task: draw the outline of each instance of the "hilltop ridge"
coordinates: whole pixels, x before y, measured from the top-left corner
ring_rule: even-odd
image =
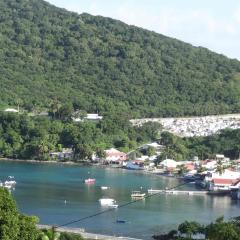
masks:
[[[0,84],[2,91],[0,97],[0,105],[19,105],[25,108],[30,109],[41,107],[49,107],[50,103],[56,100],[63,104],[73,104],[75,109],[82,109],[88,112],[98,112],[102,114],[113,112],[125,112],[127,117],[161,117],[221,114],[238,112],[240,104],[240,62],[212,52],[204,48],[194,47],[189,44],[143,29],[125,24],[119,21],[99,16],[93,16],[85,13],[80,15],[56,7],[41,0],[1,0],[0,5],[0,42],[1,46],[0,55]]]

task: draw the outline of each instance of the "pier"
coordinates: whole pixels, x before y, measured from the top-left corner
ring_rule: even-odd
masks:
[[[140,240],[142,239],[130,238],[132,237],[116,236],[112,236],[100,234],[84,232],[86,231],[82,228],[77,228],[63,227],[59,227],[58,229],[57,227],[57,232],[64,232],[78,234],[82,236],[83,238],[87,239],[96,240],[94,239],[103,240]],[[49,225],[43,225],[39,224],[36,226],[40,229],[49,229],[53,227]]]
[[[155,194],[159,193],[166,194],[179,195],[177,194],[186,195],[204,195],[208,194],[208,191],[195,191],[179,190],[161,190],[153,189],[149,189],[148,192],[148,194]]]

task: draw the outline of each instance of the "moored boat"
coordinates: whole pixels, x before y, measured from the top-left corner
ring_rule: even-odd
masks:
[[[95,183],[96,180],[92,178],[87,178],[89,179],[85,179],[84,182],[87,184],[91,184]]]
[[[115,200],[111,198],[102,198],[100,199],[99,200],[99,201],[101,205],[102,206],[114,208],[116,208],[119,206],[117,205]]]
[[[131,197],[134,198],[144,198],[146,194],[144,193],[139,192],[141,191],[132,191]]]

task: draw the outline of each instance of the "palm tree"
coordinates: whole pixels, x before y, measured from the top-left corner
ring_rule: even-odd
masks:
[[[45,230],[41,240],[59,240],[60,238],[60,233],[58,232],[56,232],[55,227],[50,228],[52,229]]]
[[[224,173],[225,169],[224,168],[221,160],[218,160],[217,163],[216,172],[220,174],[218,175],[222,175]]]

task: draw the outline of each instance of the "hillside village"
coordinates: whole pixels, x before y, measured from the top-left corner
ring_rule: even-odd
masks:
[[[216,133],[220,130],[227,128],[236,129],[240,128],[240,114],[230,114],[228,115],[206,116],[200,117],[168,118],[152,118],[138,119],[134,119],[130,120],[133,125],[141,126],[143,124],[147,122],[157,122],[162,124],[164,130],[168,131],[181,137],[205,136],[208,136]]]

